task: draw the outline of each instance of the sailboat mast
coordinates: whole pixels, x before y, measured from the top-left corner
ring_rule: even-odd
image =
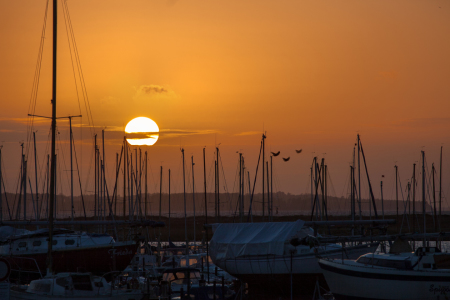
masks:
[[[219,149],[220,148],[216,147],[216,155],[217,163],[216,167],[217,169],[217,215],[218,221],[220,224],[220,186],[219,181],[220,177],[219,164]]]
[[[124,148],[123,157],[124,161],[123,168],[123,209],[122,215],[123,213],[123,218],[125,221],[126,213],[126,186],[127,180],[126,182],[127,177],[126,173],[127,163],[127,146],[126,137],[124,137],[124,143],[123,141]]]
[[[397,219],[398,221],[398,215],[399,217],[398,212],[399,212],[398,209],[398,167],[399,166],[395,165],[395,170],[396,186],[396,211]]]
[[[440,169],[439,186],[439,232],[441,229],[441,208],[442,192],[441,194],[442,188],[442,149],[443,147],[441,145],[440,154]]]
[[[204,192],[205,210],[205,224],[209,223],[208,222],[207,217],[208,219],[207,208],[207,196],[206,179],[206,161],[205,148],[203,148],[203,154],[204,178]]]
[[[415,213],[416,215],[415,208],[415,187],[416,183],[415,176],[415,169],[416,165],[414,162],[413,167],[413,181],[412,179],[413,192],[412,196],[413,200],[413,211],[412,222],[413,234],[415,231]]]
[[[195,164],[193,160],[193,155],[191,156],[192,170],[192,186],[193,204],[193,209],[194,227],[194,247],[195,245],[196,239],[195,216],[196,218],[195,195],[195,189],[194,172],[194,166]]]
[[[171,237],[171,196],[171,179],[170,181],[171,172],[169,168],[168,173],[169,177],[168,184],[168,195],[169,213],[169,241]]]
[[[240,221],[242,224],[243,220],[243,216],[242,197],[242,153],[239,153],[239,195],[238,199],[239,205],[239,215]]]
[[[39,199],[38,186],[37,167],[37,162],[36,143],[36,137],[35,132],[33,132],[34,148],[34,153],[35,171],[35,178],[36,196],[36,221],[39,221]],[[1,182],[1,175],[0,176],[0,184]],[[1,195],[0,197],[0,203],[1,201]],[[0,215],[1,213],[1,208],[0,210]],[[1,156],[0,154],[0,158],[1,160]],[[0,219],[1,221],[1,216]],[[1,173],[1,170],[0,172]]]
[[[72,223],[74,220],[74,211],[73,184],[73,156],[72,151],[73,146],[72,141],[73,137],[72,128],[72,117],[69,117],[70,137],[69,136],[70,144],[70,168],[71,188],[71,217]],[[72,226],[72,231],[74,228],[72,224]]]
[[[55,191],[55,159],[56,129],[56,82],[57,42],[57,0],[53,0],[53,52],[52,83],[52,118],[51,133],[52,137],[51,148],[51,166],[50,170],[51,174],[50,185],[50,189],[49,226],[48,253],[47,260],[47,274],[52,274],[52,254],[53,232],[53,215]]]
[[[186,193],[185,174],[185,161],[184,152],[184,148],[181,149],[182,154],[183,172],[183,187],[184,205],[184,214],[185,228],[185,232],[186,250],[186,254],[188,254],[188,246],[187,227],[187,222],[186,203]]]
[[[25,159],[25,155],[22,155],[23,159],[23,185],[24,199],[23,204],[24,212],[23,210],[24,217],[24,221],[26,220],[27,214],[27,205],[26,207],[27,201],[27,187],[26,189],[27,184],[26,180],[27,176],[27,160]]]
[[[266,161],[266,173],[267,191],[267,209],[268,221],[270,222],[271,215],[270,204],[270,196],[269,173],[269,163],[270,162]]]
[[[271,156],[270,159],[270,172],[271,176],[270,181],[271,185],[270,190],[270,194],[271,218],[272,223],[273,221],[273,160],[273,156]]]
[[[3,220],[3,214],[2,197],[2,167],[1,163],[2,159],[1,150],[2,150],[2,146],[0,146],[0,222],[4,221]]]
[[[145,213],[144,212],[145,219],[147,218],[148,194],[148,160],[147,151],[145,151],[145,203],[144,207]]]
[[[262,220],[264,223],[265,213],[265,200],[264,196],[265,194],[264,190],[265,186],[264,187],[265,173],[264,175],[265,169],[265,136],[263,132],[262,139]]]
[[[426,221],[425,212],[426,208],[425,206],[426,202],[425,197],[425,153],[424,151],[420,151],[422,152],[422,208],[423,220],[424,236],[423,241],[423,245],[425,248],[426,236]]]
[[[361,182],[360,157],[360,137],[358,133],[357,138],[357,148],[358,152],[357,157],[358,163],[357,161],[358,167],[358,198],[359,208],[360,220],[362,219],[361,202]]]
[[[435,170],[434,163],[432,163],[432,186],[433,204],[434,212],[433,214],[433,218],[435,230],[435,232],[438,232],[437,225],[437,219],[436,221],[437,216],[436,199],[435,182]]]

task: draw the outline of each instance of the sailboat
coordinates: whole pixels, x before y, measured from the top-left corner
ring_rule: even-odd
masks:
[[[408,243],[399,239],[394,242],[389,253],[369,253],[360,257],[356,260],[320,259],[319,264],[332,293],[337,300],[356,299],[366,299],[379,300],[383,299],[396,300],[406,300],[447,299],[450,295],[450,254],[441,252],[438,247],[430,247],[426,242],[425,193],[425,154],[422,150],[422,204],[424,225],[422,246],[414,252]]]
[[[116,263],[116,256],[129,257],[128,264],[135,253],[137,246],[132,244],[125,244],[126,251],[114,248],[114,240],[106,236],[96,236],[101,243],[84,247],[80,246],[83,236],[71,231],[54,230],[55,171],[56,109],[57,100],[56,93],[56,82],[57,18],[57,0],[53,0],[53,53],[52,92],[51,159],[50,193],[49,202],[49,229],[40,231],[37,233],[20,236],[8,244],[18,248],[10,251],[20,251],[21,246],[25,245],[22,256],[32,255],[35,246],[38,259],[45,256],[45,249],[47,254],[46,263],[47,269],[45,278],[34,280],[24,289],[19,287],[11,289],[10,300],[40,299],[65,300],[80,299],[89,300],[97,299],[120,300],[138,300],[144,296],[140,290],[115,290],[113,285],[108,284],[104,277],[97,277],[89,273],[69,272],[71,273],[55,273],[63,264],[72,262],[71,267],[75,267],[79,260],[75,260],[76,255],[80,260],[97,260],[101,265],[111,258]],[[66,252],[64,247],[57,247],[60,241],[64,241],[64,246],[69,246]],[[17,259],[17,252],[11,252],[13,259]],[[98,252],[98,256],[91,257],[92,253]],[[101,255],[99,249],[107,251]],[[94,237],[84,235],[93,241]],[[29,245],[27,241],[33,242]],[[77,248],[82,249],[80,252]]]
[[[319,280],[322,286],[327,286],[317,261],[317,255],[336,258],[355,258],[372,251],[378,247],[379,243],[362,244],[350,247],[344,249],[341,245],[331,243],[323,244],[301,244],[297,246],[293,246],[290,241],[295,237],[301,239],[308,238],[313,241],[314,232],[311,228],[304,226],[304,221],[298,220],[294,222],[241,223],[213,225],[214,234],[210,244],[210,253],[212,262],[233,276],[247,283],[250,290],[261,295],[261,297],[282,295],[287,297],[291,290],[296,295],[303,295],[312,294],[317,280]]]
[[[355,260],[325,259],[320,259],[319,263],[329,287],[335,299],[374,299],[406,300],[447,299],[450,295],[450,254],[441,252],[437,247],[419,247],[416,252],[408,251],[375,254],[369,253]]]
[[[62,272],[74,272],[84,270],[100,275],[111,271],[120,270],[124,270],[128,265],[135,254],[137,247],[135,241],[116,242],[113,237],[107,234],[93,234],[59,228],[52,231],[52,257],[55,263],[52,270],[57,273]],[[14,234],[14,231],[8,226],[2,226],[0,231],[11,230],[13,233],[3,239],[0,243],[0,256],[9,261],[13,269],[12,275],[12,279],[19,279],[23,282],[36,277],[19,274],[13,270],[18,270],[39,271],[45,274],[47,266],[48,242],[50,231],[49,229],[41,229],[33,231],[20,230],[20,234]]]

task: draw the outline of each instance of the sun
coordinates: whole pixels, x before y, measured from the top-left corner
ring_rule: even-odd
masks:
[[[139,146],[146,145],[154,145],[159,137],[159,127],[154,121],[149,118],[145,117],[137,117],[128,122],[125,128],[125,132],[127,133],[127,142],[131,145],[135,145]]]

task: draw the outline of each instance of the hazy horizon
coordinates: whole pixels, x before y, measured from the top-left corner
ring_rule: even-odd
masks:
[[[380,198],[382,180],[384,198],[394,199],[395,190],[395,164],[399,171],[399,193],[405,194],[415,163],[418,194],[421,186],[421,150],[426,154],[426,196],[430,202],[432,186],[431,165],[435,165],[436,194],[439,188],[440,152],[443,146],[442,193],[445,204],[450,193],[450,88],[450,4],[445,0],[353,1],[235,1],[218,2],[165,0],[159,1],[78,0],[66,2],[76,43],[77,56],[73,50],[63,6],[59,4],[57,99],[57,117],[83,115],[72,120],[75,141],[74,166],[75,194],[80,195],[79,171],[83,193],[92,193],[94,189],[94,133],[105,165],[106,180],[110,194],[114,186],[116,154],[121,152],[125,125],[134,117],[143,116],[153,119],[160,128],[159,139],[154,146],[131,147],[135,165],[135,148],[148,153],[148,172],[149,192],[158,193],[160,170],[163,166],[163,191],[168,192],[168,169],[172,174],[172,192],[183,192],[181,147],[185,149],[186,189],[192,191],[192,155],[194,160],[195,190],[201,192],[203,184],[203,147],[206,152],[206,178],[208,191],[214,191],[214,162],[216,146],[220,149],[220,192],[237,192],[239,151],[243,154],[253,187],[262,134],[267,134],[265,158],[269,162],[270,152],[282,151],[280,155],[273,158],[273,190],[294,194],[310,193],[310,167],[314,157],[325,160],[328,171],[328,194],[337,197],[348,196],[350,172],[356,136],[360,134],[375,198]],[[50,116],[52,17],[44,23],[47,0],[0,0],[0,34],[4,40],[0,46],[0,137],[2,172],[7,192],[15,193],[20,186],[21,142],[28,165],[27,191],[36,189],[32,131],[36,134],[38,190],[44,193],[50,142],[50,120],[41,118],[29,118],[28,114]],[[69,123],[67,119],[57,119],[57,192],[70,193]],[[367,198],[369,194],[365,170],[361,167],[362,196]],[[261,193],[262,182],[260,165],[254,191]],[[105,158],[102,152],[102,129],[105,129]],[[42,60],[38,60],[41,40],[43,44]],[[80,84],[79,72],[80,66],[85,84]],[[79,57],[79,66],[72,60]]]

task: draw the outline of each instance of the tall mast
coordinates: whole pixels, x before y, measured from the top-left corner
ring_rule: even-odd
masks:
[[[95,134],[94,137],[94,218],[98,217],[97,216],[97,211],[98,185],[98,175],[97,177],[98,172],[97,153],[97,134]]]
[[[160,195],[159,200],[159,221],[161,221],[161,213],[162,197],[162,180],[163,168],[161,164],[160,169],[160,190],[159,197]]]
[[[270,192],[270,202],[271,220],[269,221],[273,221],[273,165],[272,163],[273,157],[271,154],[270,159],[270,185],[271,183]]]
[[[194,227],[194,247],[195,245],[196,239],[195,216],[195,189],[194,172],[194,164],[195,166],[193,159],[193,155],[191,156],[192,170],[192,187],[193,203],[193,207]]]
[[[1,165],[2,160],[1,149],[2,151],[2,146],[0,146],[0,222],[4,221],[3,220],[3,213],[2,196],[2,163]]]
[[[314,194],[313,189],[314,191],[313,185],[314,187],[313,181],[314,183],[314,178],[313,169],[314,161],[313,159],[313,164],[311,165],[310,172],[311,183],[310,187],[311,191],[310,190],[311,200],[311,210],[314,206]]]
[[[416,183],[415,176],[415,169],[416,165],[414,162],[413,167],[413,178],[412,182],[413,188],[413,196],[412,194],[413,200],[413,218],[412,223],[413,233],[415,230],[415,213],[416,215],[415,208],[415,187]]]
[[[215,218],[215,222],[218,222],[217,205],[217,162],[215,159],[214,164],[214,176],[215,180],[214,187],[214,198]]]
[[[380,185],[381,193],[381,197],[382,213],[382,218],[384,221],[384,208],[383,193],[383,182],[381,179]]]
[[[207,195],[206,178],[206,161],[205,148],[203,148],[203,156],[204,174],[204,192],[205,210],[205,224],[209,223],[208,222],[207,217],[208,219],[207,206]]]
[[[47,154],[47,171],[46,178],[47,176],[46,191],[46,202],[47,200],[46,207],[46,211],[47,219],[49,219],[49,194],[50,171],[50,156],[51,155]]]
[[[323,220],[323,216],[325,215],[325,169],[324,158],[322,158],[321,161],[321,168],[320,166],[321,174],[321,183],[320,181],[322,197],[321,214],[321,220]]]
[[[265,204],[264,191],[265,185],[264,187],[265,173],[264,175],[265,167],[265,136],[263,132],[262,139],[262,220],[264,223],[265,213]]]
[[[145,213],[144,211],[145,220],[147,217],[147,209],[148,195],[147,197],[148,192],[148,188],[147,184],[148,184],[147,180],[148,176],[148,164],[147,151],[145,151],[145,203],[144,207]]]
[[[395,165],[395,170],[396,186],[396,209],[397,221],[398,219],[399,214],[398,203],[398,167],[399,166]]]
[[[238,199],[239,207],[239,214],[240,222],[243,222],[243,215],[242,196],[242,158],[242,153],[239,153],[239,195]]]
[[[439,186],[439,232],[441,229],[441,208],[442,192],[441,194],[442,188],[442,149],[443,147],[441,145],[440,154],[440,169]]]
[[[219,149],[220,148],[216,147],[217,165],[217,214],[218,222],[220,222],[220,186],[219,181],[220,177],[219,160]]]
[[[205,224],[209,223],[208,222],[207,203],[207,194],[206,175],[206,159],[205,148],[203,148],[203,152],[204,180],[204,191],[205,211]],[[208,233],[208,229],[205,229],[206,241],[206,257],[207,271],[208,269],[207,276],[207,280],[208,284],[210,282],[209,263],[209,244]]]
[[[127,146],[126,137],[124,137],[124,150],[123,154],[124,158],[123,170],[123,213],[123,218],[125,221],[126,213],[126,181],[127,175],[126,171],[127,167]]]
[[[119,165],[119,155],[116,151],[116,179],[117,190],[119,185],[118,181],[119,171],[120,166]],[[118,190],[117,191],[115,194],[115,198],[113,199],[114,203],[114,214],[117,218],[117,206],[118,194]],[[123,147],[122,148],[123,150]]]
[[[433,213],[434,219],[433,217],[435,228],[435,232],[438,232],[437,226],[437,222],[436,217],[437,219],[436,202],[435,184],[435,170],[434,163],[432,163],[432,185],[433,197],[434,215]]]
[[[139,218],[142,219],[142,150],[143,149],[139,148]]]
[[[270,195],[269,174],[269,163],[270,162],[266,161],[266,171],[267,189],[267,208],[268,221],[270,222],[271,211],[270,210]]]
[[[357,145],[358,153],[357,157],[358,163],[358,201],[361,208],[361,173],[360,166],[361,168],[360,161],[360,136],[358,133],[357,138]],[[360,220],[362,217],[362,212],[360,207]]]
[[[169,216],[169,239],[170,241],[171,233],[171,196],[170,198],[171,194],[171,172],[169,168],[168,172],[169,176],[168,185],[168,192]]]
[[[425,206],[426,202],[425,195],[425,153],[424,151],[420,151],[422,152],[422,204],[423,224],[423,231],[424,235],[423,240],[423,247],[425,247],[426,239],[426,219],[425,212],[426,208]]]
[[[27,205],[26,207],[27,201],[27,180],[26,182],[27,174],[27,160],[25,159],[25,155],[23,155],[23,185],[24,199],[23,203],[24,211],[24,221],[26,220],[27,214]]]
[[[134,217],[134,210],[133,203],[134,205],[133,192],[134,187],[133,180],[133,153],[131,149],[129,166],[128,168],[130,172],[129,183],[129,195],[130,193],[129,200],[129,215],[131,221]]]
[[[160,171],[160,191],[159,208],[159,222],[161,222],[161,214],[162,196],[162,184],[163,168],[161,164]],[[158,254],[160,254],[161,248],[161,228],[159,228],[158,241]],[[170,169],[169,171],[169,177],[170,175]],[[169,237],[170,239],[170,235],[169,233]],[[170,178],[169,181],[170,183]]]
[[[185,234],[186,250],[186,254],[188,254],[188,246],[187,227],[187,222],[186,203],[186,194],[185,175],[185,167],[184,148],[181,149],[182,154],[183,172],[183,187],[184,205],[184,211],[185,229]]]
[[[70,168],[71,188],[71,217],[72,223],[74,220],[74,212],[73,185],[73,157],[72,153],[73,147],[72,140],[73,136],[72,129],[72,119],[73,118],[69,117],[70,137],[69,136],[70,144]],[[72,224],[72,229],[73,231],[74,227]]]
[[[354,166],[350,165],[350,196],[351,220],[354,221],[355,221],[355,213],[354,196],[354,187],[353,182],[354,184],[353,177],[353,167]],[[351,229],[352,235],[353,237],[354,233],[354,224]]]
[[[49,220],[49,235],[48,244],[47,269],[47,274],[52,274],[52,254],[53,232],[53,209],[55,194],[55,162],[56,126],[56,75],[57,41],[57,0],[53,0],[53,57],[52,80],[52,120],[51,133],[52,137],[51,148],[51,166],[50,170],[51,174],[50,185],[50,197]]]
[[[34,153],[35,171],[35,180],[36,198],[36,221],[39,221],[39,199],[38,186],[37,167],[37,162],[36,143],[36,137],[35,132],[33,132],[34,148]],[[1,175],[0,176],[0,186],[1,184]],[[1,195],[0,196],[0,203],[1,201]],[[0,215],[1,213],[1,208],[0,210]],[[1,189],[0,188],[0,192],[1,194]],[[1,156],[0,154],[0,158],[1,160]],[[1,221],[1,216],[0,219]],[[1,163],[0,165],[1,167]],[[1,169],[0,172],[1,173]],[[1,203],[0,205],[1,207]]]

